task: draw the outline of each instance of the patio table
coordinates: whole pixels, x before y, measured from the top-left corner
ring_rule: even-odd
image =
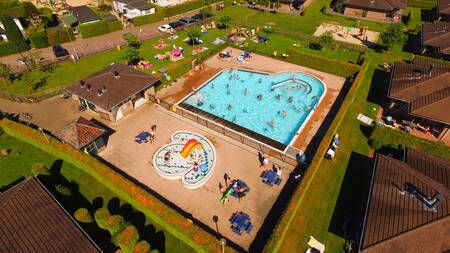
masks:
[[[147,138],[151,136],[152,135],[148,132],[144,131],[140,133],[135,137],[135,142],[139,144],[143,143],[141,142],[148,143]]]
[[[230,219],[229,218],[231,225],[232,223],[232,228],[233,232],[237,233],[237,234],[241,235],[241,231],[242,229],[246,231],[248,233],[252,230],[253,226],[250,221],[250,216],[247,214],[242,212],[240,213],[234,213]]]
[[[277,181],[278,177],[277,173],[275,171],[269,170],[271,171],[267,171],[263,177],[263,182],[269,185],[270,186],[271,186]]]

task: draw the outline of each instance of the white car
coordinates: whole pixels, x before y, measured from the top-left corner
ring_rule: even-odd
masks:
[[[165,24],[158,27],[159,32],[160,31],[166,33],[173,32],[173,28],[169,25],[167,24]]]

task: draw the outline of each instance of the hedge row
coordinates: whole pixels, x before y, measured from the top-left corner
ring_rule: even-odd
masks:
[[[29,33],[28,38],[29,39],[32,46],[32,47],[37,48],[44,48],[48,46],[47,34],[46,33],[45,29],[42,27],[34,31]]]
[[[75,40],[72,30],[70,27],[66,27],[68,28],[57,26],[59,27],[54,27],[46,29],[47,37],[47,41],[49,45],[59,44]]]
[[[97,36],[122,29],[122,25],[121,25],[120,21],[116,20],[115,21],[107,22],[102,20],[102,21],[95,22],[86,24],[82,24],[78,26],[78,29],[80,33],[83,38],[88,38]]]
[[[30,2],[21,2],[14,0],[1,0],[0,3],[0,14],[4,14],[9,15],[14,14],[20,17],[25,18],[29,17],[33,15],[38,14],[38,11],[36,7]]]
[[[382,126],[376,126],[373,130],[370,137],[370,143],[376,141],[383,146],[393,147],[395,148],[400,145],[414,148],[420,150],[424,151],[426,153],[445,158],[450,159],[450,148],[445,144],[441,142],[434,142],[412,136],[412,135],[390,128]]]
[[[26,126],[4,118],[0,122],[0,127],[8,134],[16,138],[24,141],[44,151],[60,158],[89,174],[95,178],[126,202],[130,203],[133,207],[142,212],[154,222],[198,252],[216,252],[221,246],[220,241],[212,235],[201,228],[164,203],[111,168],[102,163],[93,157],[53,138],[47,143],[41,132]],[[226,252],[233,252],[233,249],[226,246]]]
[[[21,32],[15,23],[13,19],[8,15],[0,15],[0,21],[3,25],[5,29],[4,29],[8,38],[8,42],[0,42],[0,56],[2,56],[14,53],[25,51],[29,49],[29,47],[24,38]]]
[[[287,207],[284,211],[282,216],[275,228],[272,232],[271,236],[265,246],[263,252],[277,252],[279,249],[283,241],[285,236],[288,232],[292,221],[295,215],[302,215],[297,213],[299,207],[302,203],[303,198],[322,162],[325,154],[333,137],[340,126],[353,100],[356,93],[364,78],[370,63],[370,59],[364,62],[344,100],[337,114],[322,140],[305,174],[301,184],[299,185],[290,199]]]
[[[410,7],[412,7],[424,9],[432,9],[436,7],[437,5],[437,1],[435,0],[408,0],[407,6]]]

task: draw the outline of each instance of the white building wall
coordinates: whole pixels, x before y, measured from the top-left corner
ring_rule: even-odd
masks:
[[[152,8],[148,10],[142,11],[141,11],[137,9],[129,9],[125,7],[127,5],[121,2],[113,1],[113,7],[116,12],[124,14],[124,16],[130,19],[137,17],[147,15],[156,13],[155,12],[155,8]]]

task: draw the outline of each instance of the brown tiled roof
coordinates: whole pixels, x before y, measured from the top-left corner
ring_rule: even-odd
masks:
[[[443,252],[450,249],[450,230],[448,226],[450,222],[450,191],[448,187],[450,171],[450,164],[447,160],[427,155],[415,150],[407,149],[405,153],[405,162],[379,154],[376,157],[374,172],[360,245],[360,251],[365,252],[381,252],[385,253],[404,252]],[[420,193],[429,199],[437,198],[438,202],[434,207],[427,207],[420,197]],[[415,190],[420,191],[415,195],[411,193]],[[406,189],[411,186],[416,188]]]
[[[71,7],[69,8],[69,12],[74,16],[76,17],[79,23],[85,23],[100,20],[99,16],[91,9],[87,6],[86,5],[82,5],[82,6]]]
[[[426,46],[432,46],[438,48],[439,51],[445,54],[450,53],[450,22],[440,22],[436,23],[427,23],[423,24],[422,29],[422,44]]]
[[[160,80],[145,73],[124,65],[116,63],[103,70],[88,77],[67,88],[69,92],[83,98],[88,101],[106,110],[109,110],[115,106],[130,98],[134,95],[152,86]],[[103,91],[104,90],[99,97],[99,92]]]
[[[450,0],[438,0],[438,9],[440,14],[442,15],[442,14],[446,15],[450,15]]]
[[[90,239],[62,208],[57,202],[35,178],[31,178],[20,183],[0,196],[0,252],[53,252],[57,253],[64,252],[101,252],[98,248]]]
[[[411,63],[395,62],[391,75],[391,80],[389,92],[389,97],[410,103],[410,114],[440,122],[450,124],[450,113],[445,109],[449,109],[450,99],[449,89],[450,87],[450,65],[423,60],[415,60]]]
[[[107,131],[96,124],[80,116],[76,121],[69,124],[62,129],[55,132],[55,135],[62,140],[67,143],[78,149],[81,149],[101,136]]]
[[[344,3],[345,6],[360,8],[370,10],[382,11],[386,12],[390,12],[396,9],[402,9],[406,7],[407,1],[408,0],[345,0]]]

